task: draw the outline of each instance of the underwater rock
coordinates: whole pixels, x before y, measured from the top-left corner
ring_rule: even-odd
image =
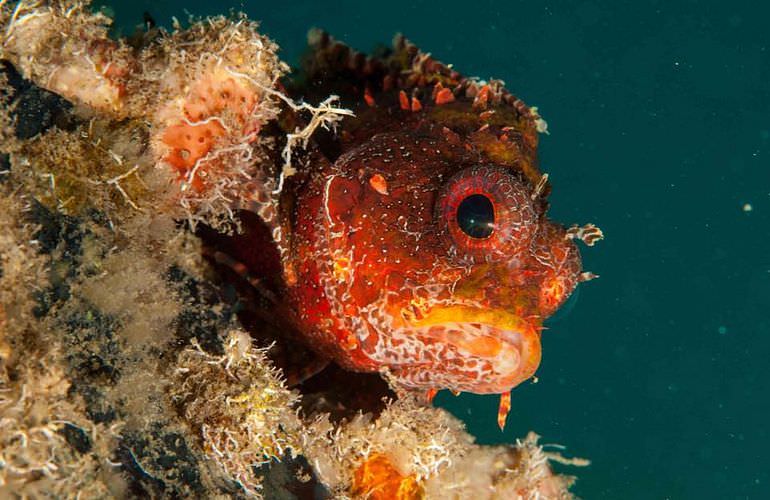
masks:
[[[13,111],[11,115],[15,124],[14,131],[16,138],[23,140],[31,138],[48,130],[54,125],[62,129],[72,128],[71,104],[57,94],[41,89],[22,77],[8,61],[0,61],[0,72],[7,81],[6,93],[9,104]]]
[[[375,373],[355,379],[367,397],[356,398],[341,375],[288,387],[291,370],[309,359],[294,346],[298,339],[282,336],[280,322],[244,321],[247,305],[232,283],[207,260],[197,227],[236,231],[241,221],[231,199],[248,199],[250,208],[268,216],[275,200],[247,194],[272,192],[287,171],[281,165],[284,158],[297,158],[315,130],[347,115],[330,104],[300,109],[283,95],[279,78],[287,72],[274,43],[260,34],[255,23],[240,15],[193,21],[188,28],[167,32],[154,28],[152,34],[129,43],[107,37],[108,17],[90,11],[86,2],[58,1],[0,5],[0,61],[0,302],[0,496],[50,498],[212,497],[321,498],[355,497],[382,498],[383,492],[397,492],[403,498],[525,497],[566,498],[571,478],[553,474],[548,459],[533,435],[511,446],[477,446],[459,420],[406,394],[391,391]]]

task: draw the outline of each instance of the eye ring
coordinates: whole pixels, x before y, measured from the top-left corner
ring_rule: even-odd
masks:
[[[528,248],[535,232],[537,215],[530,196],[531,188],[523,181],[506,169],[495,166],[476,166],[462,170],[450,178],[442,189],[436,203],[436,213],[437,223],[447,243],[448,253],[461,261],[479,262],[517,259]],[[467,209],[471,203],[479,204],[475,208],[479,215],[474,212],[472,224],[468,224],[468,213],[460,212],[461,207]],[[491,221],[488,207],[484,210],[482,198],[487,200],[491,209]]]

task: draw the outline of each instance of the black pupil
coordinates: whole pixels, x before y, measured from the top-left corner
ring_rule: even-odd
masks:
[[[457,211],[457,222],[462,231],[471,237],[479,239],[489,237],[492,233],[494,229],[494,208],[492,203],[488,197],[480,194],[476,194],[466,197],[459,205]]]

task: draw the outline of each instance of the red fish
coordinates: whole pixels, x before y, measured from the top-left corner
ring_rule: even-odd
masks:
[[[283,283],[279,295],[298,329],[311,347],[350,371],[385,372],[400,388],[434,394],[438,389],[501,394],[499,422],[502,428],[510,403],[509,390],[533,376],[541,360],[542,322],[560,307],[580,282],[595,276],[583,271],[575,238],[592,245],[602,234],[594,225],[566,228],[547,219],[549,183],[537,166],[538,133],[545,131],[545,121],[496,81],[484,82],[464,77],[398,36],[393,50],[378,57],[366,57],[323,34],[315,34],[303,81],[289,92],[312,99],[335,93],[356,116],[343,119],[335,133],[317,134],[297,174],[286,178],[277,212],[280,241]]]

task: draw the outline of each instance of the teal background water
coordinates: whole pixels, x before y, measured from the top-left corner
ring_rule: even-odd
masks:
[[[438,395],[437,402],[463,418],[481,443],[509,442],[535,429],[545,442],[567,445],[567,453],[592,459],[591,467],[571,471],[580,477],[574,492],[585,498],[769,498],[768,445],[770,330],[770,43],[767,25],[770,7],[758,2],[639,1],[549,2],[540,1],[272,2],[115,0],[111,6],[124,30],[140,21],[144,9],[168,27],[171,16],[208,15],[239,9],[262,21],[263,31],[281,44],[285,61],[297,62],[309,26],[321,27],[360,50],[368,50],[400,31],[441,60],[452,63],[464,74],[505,79],[509,89],[529,104],[539,106],[552,134],[541,139],[541,166],[553,179],[552,216],[562,222],[594,222],[604,230],[607,240],[584,252],[585,268],[601,275],[599,280],[582,285],[578,302],[543,334],[544,354],[538,382],[515,389],[508,426],[502,435],[495,426],[496,397]]]

